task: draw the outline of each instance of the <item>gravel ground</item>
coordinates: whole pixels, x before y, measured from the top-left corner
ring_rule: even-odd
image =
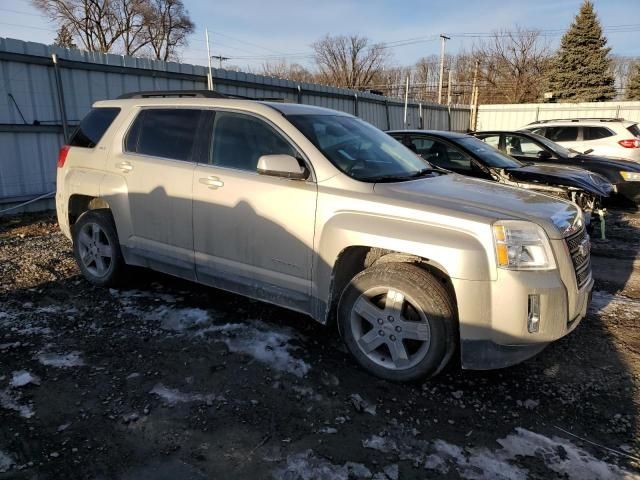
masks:
[[[594,241],[596,288],[590,313],[576,331],[523,364],[500,371],[470,372],[453,367],[436,379],[416,385],[397,385],[373,378],[357,368],[336,339],[336,331],[317,325],[299,314],[198,285],[147,272],[135,272],[124,289],[95,289],[82,279],[72,257],[70,244],[59,232],[53,215],[0,217],[0,479],[139,479],[270,478],[301,479],[524,478],[640,478],[640,449],[638,413],[640,406],[640,267],[635,261],[639,246],[640,214],[613,212],[609,217],[607,241]]]

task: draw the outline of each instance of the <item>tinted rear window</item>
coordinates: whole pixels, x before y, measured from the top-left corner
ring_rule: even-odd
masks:
[[[113,121],[120,112],[120,108],[94,108],[86,115],[70,138],[69,144],[75,147],[92,148],[96,146]]]
[[[631,134],[637,137],[640,137],[640,128],[637,123],[632,125],[627,128],[627,129]]]
[[[578,136],[578,127],[570,126],[560,126],[556,127],[547,127],[545,134],[546,137],[553,141],[559,142],[576,141]]]
[[[608,137],[615,135],[610,130],[604,127],[588,127],[584,126],[583,129],[583,134],[584,140],[596,140]]]
[[[129,152],[164,158],[187,161],[191,160],[192,153],[202,111],[194,109],[150,109],[141,111],[129,131],[125,140],[125,150]]]

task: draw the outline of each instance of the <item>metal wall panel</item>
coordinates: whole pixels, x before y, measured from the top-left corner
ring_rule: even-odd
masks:
[[[479,106],[478,115],[477,130],[512,129],[517,129],[539,120],[592,117],[607,118],[623,118],[627,120],[640,122],[640,102],[607,102],[571,103],[513,104],[489,105]]]
[[[63,143],[62,116],[57,94],[56,76],[51,56],[57,55],[67,121],[71,128],[81,120],[95,101],[115,98],[123,93],[146,90],[206,89],[206,68],[202,66],[67,49],[0,37],[0,172],[0,205],[11,205],[22,199],[38,196],[55,190],[56,161],[58,150]],[[382,129],[398,129],[404,127],[404,107],[402,99],[384,97],[368,93],[322,85],[302,83],[240,72],[213,69],[215,89],[222,93],[251,97],[270,98],[319,106],[354,114]],[[457,106],[449,110],[441,105],[422,104],[422,113],[425,128],[466,130],[469,123],[469,108]],[[418,103],[409,102],[407,113],[407,128],[420,128],[420,108]],[[51,205],[50,201],[41,205]]]

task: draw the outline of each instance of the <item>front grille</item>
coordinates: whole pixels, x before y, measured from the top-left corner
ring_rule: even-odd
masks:
[[[591,275],[590,252],[590,246],[589,237],[584,228],[575,234],[565,239],[568,248],[570,253],[576,277],[577,285],[580,290],[588,281]]]

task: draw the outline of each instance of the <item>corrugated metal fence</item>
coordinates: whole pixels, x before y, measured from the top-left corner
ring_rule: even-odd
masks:
[[[206,68],[202,66],[72,50],[0,37],[0,211],[11,205],[55,190],[55,163],[58,150],[63,141],[62,130],[62,110],[71,126],[78,123],[96,100],[111,99],[130,91],[153,90],[206,89]],[[215,88],[222,93],[254,97],[265,97],[341,110],[358,116],[382,129],[404,128],[404,104],[400,99],[315,84],[300,83],[257,75],[214,69],[213,73]],[[408,102],[407,127],[465,131],[469,124],[469,109],[465,106],[446,106]],[[58,57],[56,69],[52,60],[52,53]],[[58,93],[60,88],[64,102],[60,105]]]
[[[573,118],[622,118],[640,122],[640,101],[632,102],[604,102],[582,103],[556,103],[481,105],[478,110],[477,130],[512,129],[518,129],[532,122],[543,120]]]

